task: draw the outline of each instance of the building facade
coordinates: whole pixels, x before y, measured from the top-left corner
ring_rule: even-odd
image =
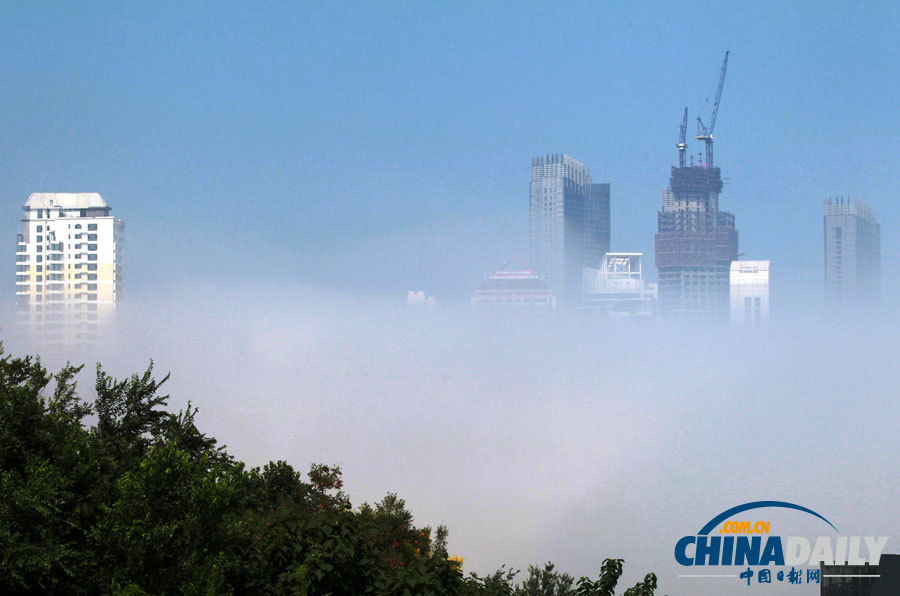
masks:
[[[840,564],[830,565],[820,564],[820,596],[895,596],[900,594],[900,554],[882,554],[877,565],[852,565],[845,560]]]
[[[548,283],[555,295],[567,306],[578,306],[581,294],[581,272],[583,268],[596,265],[610,248],[610,184],[592,182],[590,169],[566,154],[555,154],[532,159],[530,190],[530,261],[539,276]]]
[[[33,193],[25,203],[21,231],[17,236],[16,261],[16,308],[21,330],[43,349],[56,352],[94,344],[103,339],[102,328],[109,323],[123,294],[125,278],[124,259],[124,222],[110,215],[110,208],[99,193]]]
[[[738,326],[757,327],[767,326],[769,321],[770,262],[766,261],[732,261],[730,272],[730,318],[732,323]]]
[[[553,310],[556,306],[556,298],[553,294],[548,283],[540,278],[537,274],[515,258],[511,258],[501,267],[493,273],[476,288],[471,299],[472,306],[483,307],[508,306],[515,307],[524,307]]]
[[[874,210],[861,200],[829,199],[824,202],[824,254],[826,300],[829,307],[840,309],[855,306],[863,306],[877,303],[880,293],[881,274],[880,269],[880,227]]]
[[[655,251],[659,290],[659,310],[663,317],[727,321],[729,314],[731,262],[737,259],[738,239],[734,214],[719,210],[719,195],[723,187],[720,168],[704,165],[672,168],[668,190],[663,194],[663,209],[658,212],[658,231],[655,237]]]
[[[582,273],[583,305],[585,309],[602,311],[610,315],[642,317],[650,318],[654,315],[656,298],[654,288],[646,286],[642,276],[642,253],[607,253],[603,258],[598,269],[594,268],[585,268]]]

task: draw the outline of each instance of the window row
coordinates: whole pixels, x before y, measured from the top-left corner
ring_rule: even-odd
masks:
[[[82,292],[73,295],[76,300],[98,301],[97,293],[86,293]],[[62,306],[61,303],[66,302],[64,295],[60,294],[47,294],[47,302],[60,303],[57,305]],[[17,296],[17,301],[22,304],[27,304],[30,300],[30,296],[26,294]],[[44,294],[36,294],[33,301],[39,303],[44,301]]]

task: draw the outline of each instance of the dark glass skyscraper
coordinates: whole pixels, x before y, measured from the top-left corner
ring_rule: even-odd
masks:
[[[586,267],[597,267],[604,255],[610,248],[610,184],[592,184],[590,170],[580,162],[564,154],[556,154],[532,159],[530,190],[531,265],[550,286],[563,306],[580,306],[582,270]]]

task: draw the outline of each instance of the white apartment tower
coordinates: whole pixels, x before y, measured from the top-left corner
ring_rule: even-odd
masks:
[[[102,339],[102,328],[113,316],[118,301],[122,298],[125,274],[124,266],[123,221],[110,215],[110,208],[99,193],[35,193],[30,195],[24,206],[25,213],[16,246],[16,297],[18,320],[32,340],[48,351],[62,351],[67,349],[93,345]]]

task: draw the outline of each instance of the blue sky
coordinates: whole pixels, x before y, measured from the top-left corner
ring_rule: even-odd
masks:
[[[129,284],[137,293],[174,279],[243,277],[253,281],[282,278],[387,295],[418,286],[448,298],[462,297],[511,254],[527,255],[528,170],[531,156],[564,151],[591,166],[595,180],[612,183],[613,249],[651,252],[661,189],[666,185],[682,110],[689,106],[691,123],[713,93],[724,50],[732,51],[717,128],[716,158],[729,180],[722,205],[735,213],[746,258],[770,258],[784,287],[816,287],[821,281],[821,203],[825,196],[852,195],[871,203],[882,221],[884,273],[896,271],[897,172],[900,9],[896,3],[624,3],[156,3],[0,3],[0,156],[0,195],[5,206],[1,258],[10,264],[20,205],[34,191],[100,191],[127,224]]]

